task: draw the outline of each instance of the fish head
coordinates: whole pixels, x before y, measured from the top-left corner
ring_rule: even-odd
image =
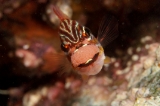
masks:
[[[62,50],[67,54],[70,61],[73,67],[78,73],[88,75],[94,75],[98,73],[102,68],[104,61],[104,53],[102,47],[95,37],[93,35],[90,30],[87,27],[80,25],[77,21],[66,19],[62,21],[61,21],[59,29],[60,36],[62,44],[61,45]]]
[[[61,47],[64,52],[70,52],[74,50],[72,49],[76,49],[80,47],[84,44],[88,44],[91,41],[92,37],[90,31],[87,27],[80,25],[77,21],[68,19],[65,19],[61,21],[59,29],[59,33],[61,41]]]

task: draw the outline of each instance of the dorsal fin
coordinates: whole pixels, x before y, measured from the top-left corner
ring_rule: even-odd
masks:
[[[58,7],[54,5],[53,8],[54,13],[56,14],[61,21],[65,19],[69,19],[69,17],[62,12]]]

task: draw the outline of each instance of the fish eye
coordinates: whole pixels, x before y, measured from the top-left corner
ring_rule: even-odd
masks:
[[[69,50],[69,45],[67,45],[61,44],[61,48],[64,52],[68,52]]]
[[[90,36],[90,32],[89,28],[85,27],[84,28],[84,33],[83,31],[82,36],[88,38]]]
[[[85,31],[88,35],[89,36],[90,36],[90,32],[91,32],[89,28],[85,27]]]

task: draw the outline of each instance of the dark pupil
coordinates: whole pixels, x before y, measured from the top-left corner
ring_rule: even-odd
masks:
[[[90,32],[89,27],[88,29],[86,26],[85,31],[88,35],[89,36],[90,36]]]
[[[65,45],[63,44],[61,44],[61,48],[64,52],[68,52],[69,48],[65,48]]]

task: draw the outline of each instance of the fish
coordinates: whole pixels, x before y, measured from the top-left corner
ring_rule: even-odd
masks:
[[[104,64],[108,64],[112,61],[111,60],[108,56],[105,55],[104,51],[104,47],[105,47],[118,36],[118,20],[112,16],[108,16],[103,18],[99,27],[97,37],[94,36],[90,30],[90,29],[85,26],[82,25],[75,20],[69,19],[69,17],[64,14],[57,6],[53,6],[53,10],[56,15],[59,19],[60,21],[59,30],[59,34],[61,42],[61,48],[64,52],[70,62],[71,63],[74,70],[75,71],[79,74],[82,75],[83,79],[85,79],[89,76],[98,74],[101,71]]]

